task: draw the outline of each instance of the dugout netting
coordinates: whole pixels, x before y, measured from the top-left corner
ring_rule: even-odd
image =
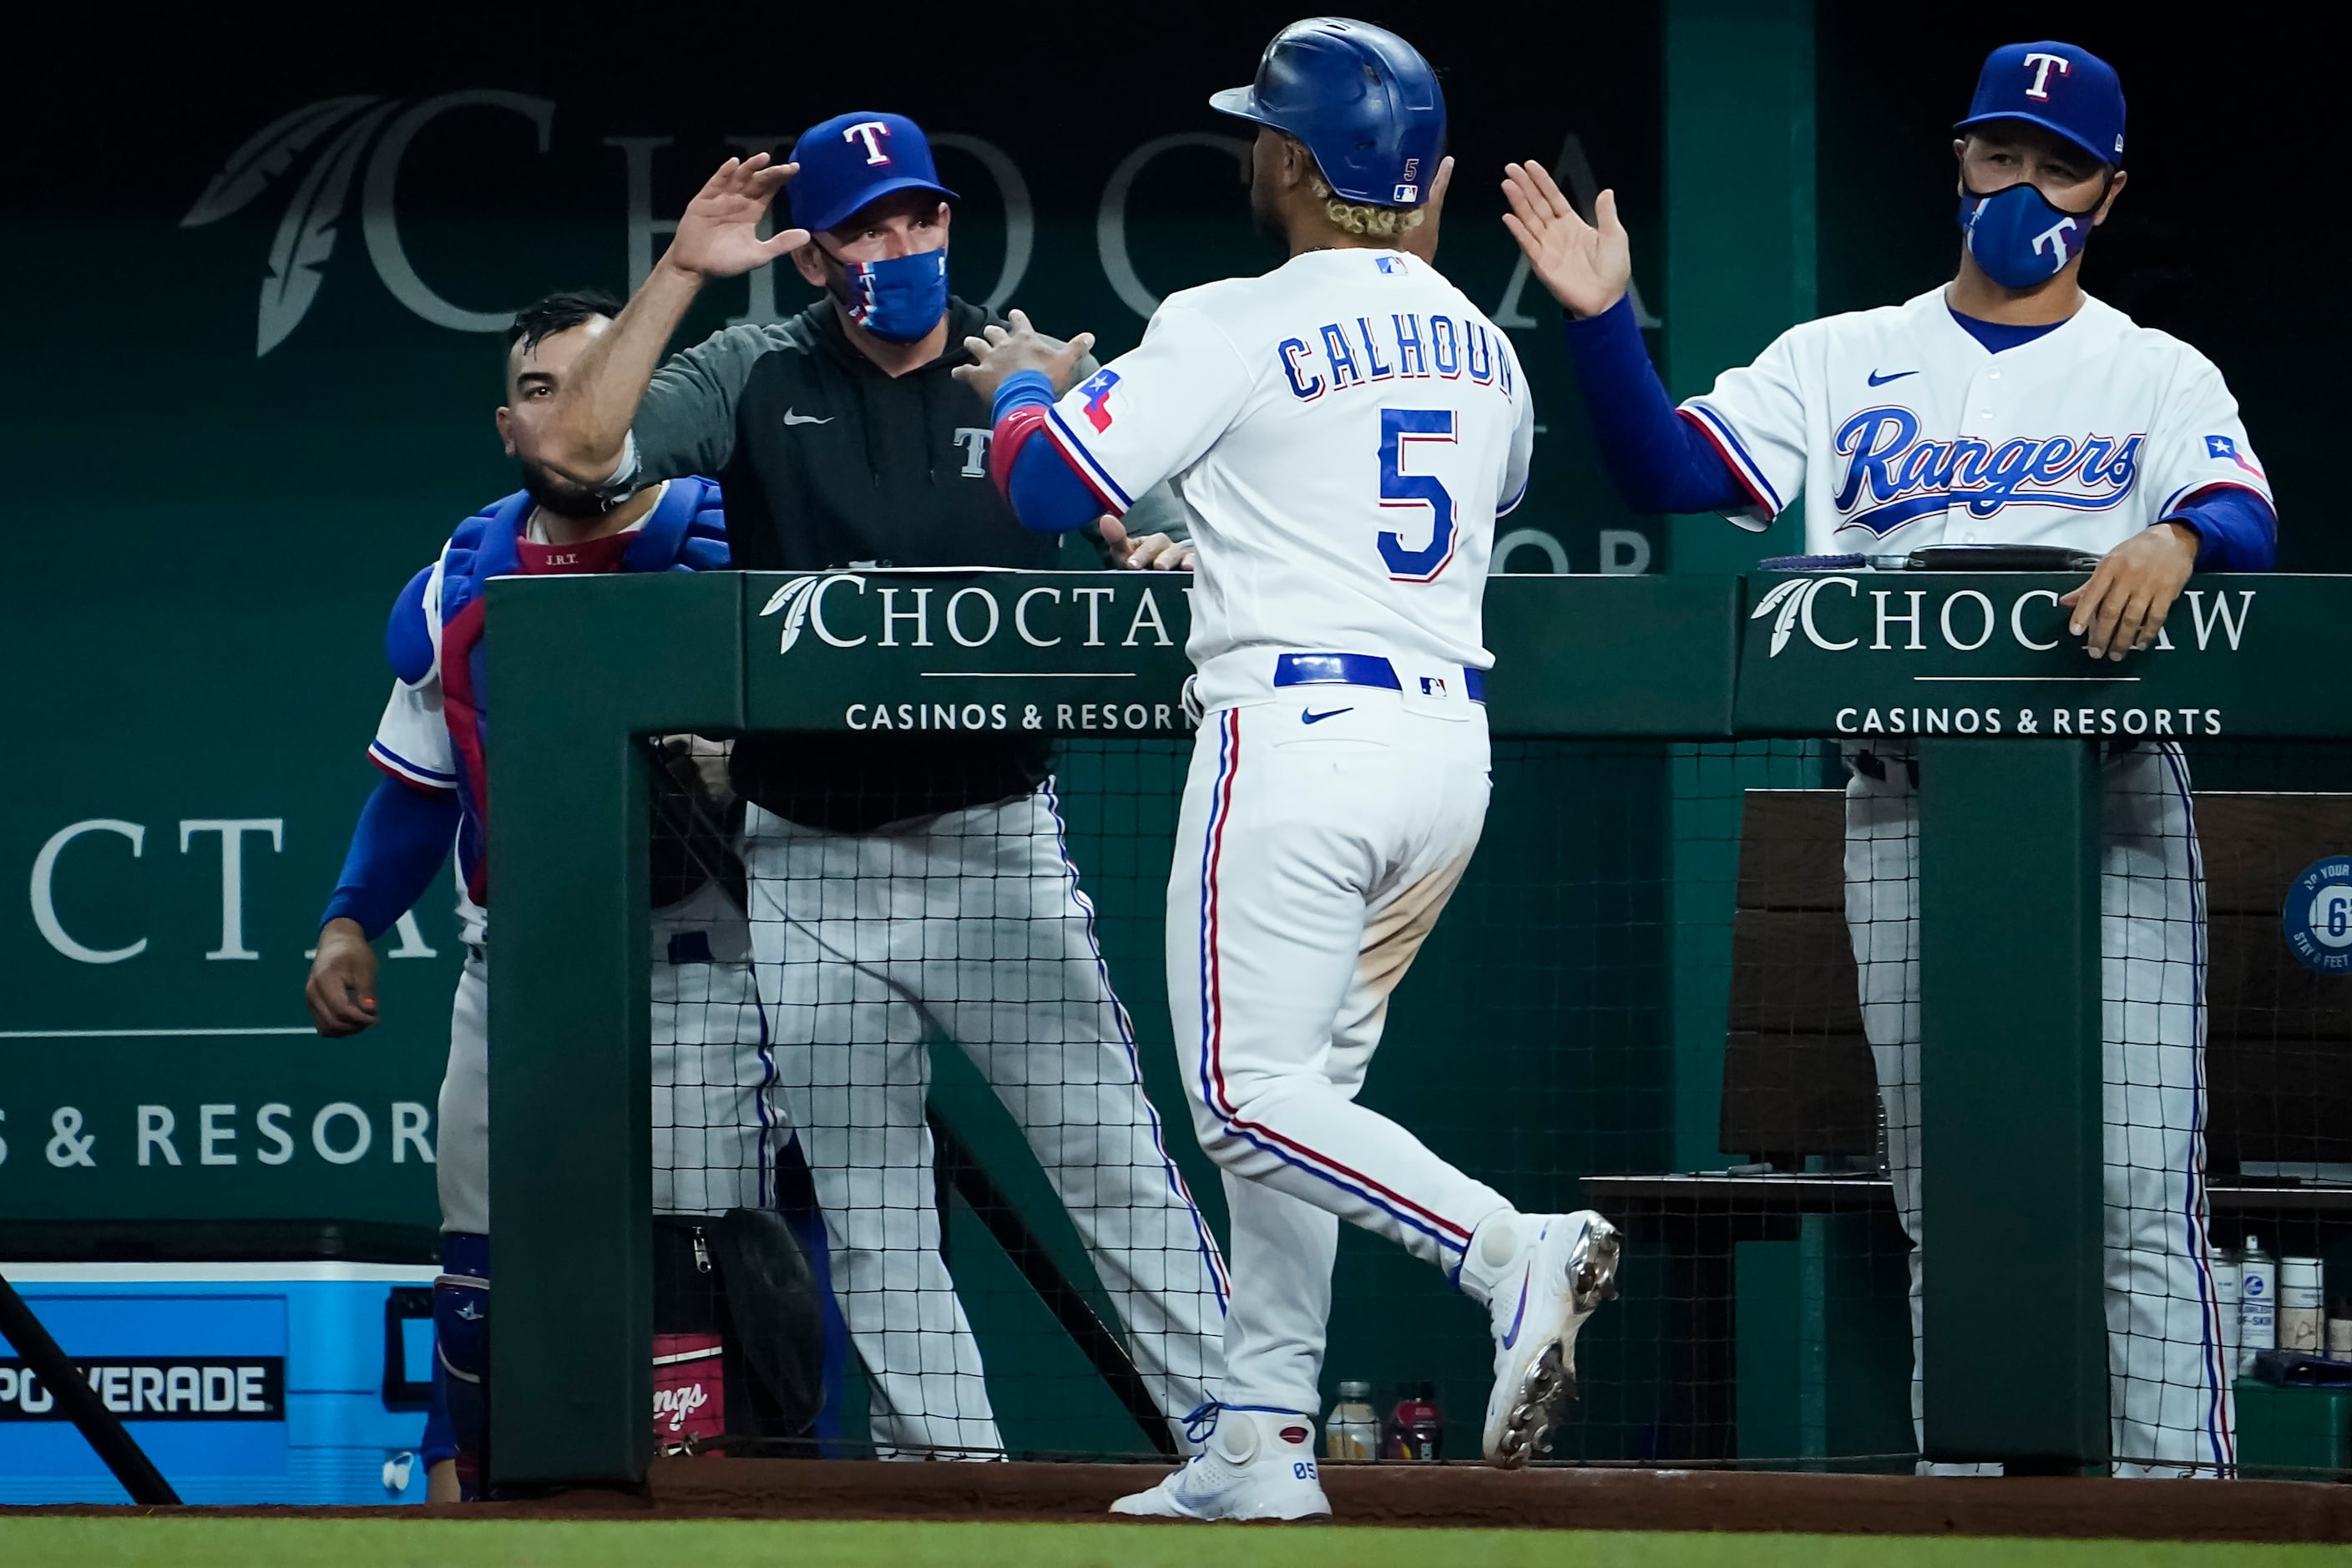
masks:
[[[1066,741],[1036,795],[854,834],[751,817],[712,765],[716,743],[646,742],[653,795],[656,1436],[667,1451],[1149,1458],[1212,1388],[1219,1271],[1191,1216],[1223,1234],[1222,1181],[1194,1145],[1169,1032],[1160,910],[1188,741]],[[1909,1291],[1917,1164],[1916,766],[1907,747],[1801,742],[1664,745],[1505,740],[1481,851],[1393,1005],[1365,1100],[1528,1210],[1598,1206],[1629,1231],[1622,1295],[1581,1342],[1582,1396],[1549,1445],[1554,1460],[1908,1470],[1916,1461]],[[2337,1185],[2352,1175],[2352,1006],[2280,939],[2280,907],[2297,874],[2352,836],[2345,758],[2313,747],[2119,748],[2106,763],[2107,1121],[2115,1268],[2119,1462],[2217,1470],[2238,1462],[2229,1385],[2255,1364],[2240,1334],[2231,1255],[2254,1233],[2272,1257],[2326,1258]],[[1343,1238],[1323,1384],[1367,1381],[1381,1416],[1425,1383],[1444,1415],[1444,1452],[1474,1457],[1488,1370],[1483,1318],[1424,1265],[1352,1232]],[[729,1308],[718,1222],[742,1208],[773,1211],[810,1267],[782,1287],[798,1316],[751,1325]]]
[[[1557,1462],[1899,1469],[1936,1461],[2198,1473],[2333,1473],[2348,1466],[2327,1362],[2248,1354],[2229,1254],[2260,1237],[2262,1291],[2316,1296],[2322,1349],[2343,1266],[2352,868],[2341,714],[2280,699],[2267,628],[2332,601],[2314,579],[2243,588],[2142,673],[2085,676],[2057,637],[2062,575],[1494,582],[1487,609],[1510,680],[1495,694],[1494,796],[1479,853],[1391,1005],[1364,1100],[1526,1210],[1599,1208],[1626,1237],[1621,1290],[1580,1342],[1582,1394],[1548,1445]],[[1215,1381],[1211,1350],[1224,1183],[1196,1149],[1172,1047],[1161,908],[1189,742],[1139,698],[1181,685],[1181,654],[1139,577],[876,575],[508,589],[491,658],[519,690],[535,660],[595,678],[521,696],[492,768],[506,796],[547,804],[493,836],[506,933],[494,973],[493,1098],[539,1114],[494,1117],[503,1310],[494,1325],[493,1472],[527,1483],[641,1474],[646,1450],[1151,1458]],[[1489,1367],[1482,1317],[1423,1263],[1344,1232],[1320,1399],[1356,1381],[1452,1458],[1472,1455]],[[764,816],[697,784],[688,731],[760,747],[786,782]],[[1932,646],[1941,605],[1995,606],[2014,647]],[[969,652],[906,641],[931,605]],[[872,749],[885,710],[899,733],[916,752]],[[1051,784],[1007,790],[1004,775],[1036,764]],[[645,1387],[670,1428],[638,1426]]]

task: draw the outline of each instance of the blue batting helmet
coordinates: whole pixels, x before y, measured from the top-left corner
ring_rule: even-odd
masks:
[[[1307,146],[1333,193],[1343,201],[1399,207],[1421,206],[1444,147],[1445,112],[1442,90],[1428,61],[1405,40],[1381,27],[1347,18],[1318,17],[1294,23],[1275,36],[1261,58],[1254,85],[1217,92],[1209,101],[1216,110],[1285,132]]]

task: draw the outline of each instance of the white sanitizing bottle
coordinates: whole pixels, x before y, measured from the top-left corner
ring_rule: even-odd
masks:
[[[2240,1363],[2241,1335],[2239,1323],[2241,1294],[2241,1257],[2234,1249],[2212,1253],[2211,1263],[2216,1298],[2221,1306],[2220,1331],[2223,1339],[2222,1364],[2233,1377]]]
[[[2239,1315],[2240,1373],[2251,1373],[2257,1355],[2276,1346],[2276,1261],[2262,1250],[2258,1237],[2249,1234],[2242,1258]]]
[[[1344,1381],[1339,1384],[1339,1397],[1327,1422],[1325,1458],[1339,1460],[1370,1460],[1377,1458],[1380,1430],[1377,1415],[1370,1403],[1370,1386],[1366,1382]]]
[[[2324,1345],[2325,1303],[2322,1260],[2316,1258],[2284,1258],[2281,1259],[2278,1292],[2277,1341],[2280,1349],[2312,1354],[2320,1354]]]

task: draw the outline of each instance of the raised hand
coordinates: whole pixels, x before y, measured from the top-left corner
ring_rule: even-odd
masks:
[[[1602,191],[1595,203],[1595,224],[1585,223],[1549,174],[1538,163],[1507,163],[1503,190],[1510,210],[1502,220],[1528,259],[1533,272],[1559,303],[1575,316],[1589,317],[1605,312],[1623,296],[1631,281],[1630,240],[1617,215],[1613,191]]]
[[[1065,342],[1038,332],[1018,308],[1009,312],[1010,328],[988,325],[982,336],[968,337],[964,342],[975,363],[952,369],[951,375],[977,391],[984,402],[992,403],[997,388],[1014,373],[1026,369],[1045,372],[1058,394],[1066,391],[1078,363],[1094,344],[1095,335],[1085,331]]]
[[[787,228],[764,240],[758,234],[759,226],[782,185],[798,171],[795,163],[776,164],[764,152],[745,159],[730,158],[685,207],[663,263],[703,279],[725,278],[749,272],[810,242],[810,234],[803,228]]]

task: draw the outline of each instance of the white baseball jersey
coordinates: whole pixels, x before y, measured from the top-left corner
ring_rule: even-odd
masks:
[[[1507,338],[1435,269],[1399,251],[1352,247],[1304,253],[1260,278],[1223,281],[1170,296],[1153,316],[1141,344],[1069,392],[1051,412],[1046,429],[1106,505],[1116,510],[1166,479],[1194,511],[1199,563],[1188,652],[1200,674],[1200,700],[1212,709],[1264,694],[1277,649],[1383,655],[1409,667],[1490,667],[1481,631],[1481,605],[1496,521],[1524,493],[1534,433],[1532,396]]]
[[[439,600],[446,555],[435,563],[425,591],[424,620],[431,639],[433,657],[431,668],[414,683],[396,678],[368,752],[371,761],[382,770],[421,788],[455,791],[458,788],[457,758],[445,716],[441,673],[442,619]],[[465,866],[453,863],[462,942],[478,948],[486,942],[486,911],[467,893]]]
[[[2042,543],[2104,553],[2206,488],[2234,485],[2273,499],[2221,374],[2195,349],[2086,296],[2077,315],[2039,338],[1994,354],[1955,321],[1939,287],[1898,306],[1832,316],[1790,328],[1751,365],[1724,372],[1712,391],[1682,405],[1712,438],[1757,501],[1738,523],[1759,530],[1805,491],[1808,552],[1891,552],[1945,543]]]

